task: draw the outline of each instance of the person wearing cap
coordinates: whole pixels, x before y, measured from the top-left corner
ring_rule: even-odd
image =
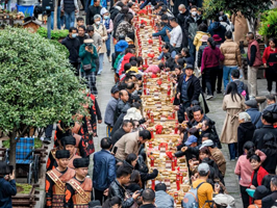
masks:
[[[217,165],[219,170],[224,178],[226,170],[226,161],[224,156],[221,150],[215,146],[213,141],[211,140],[207,134],[206,133],[203,137],[202,144],[199,149],[201,150],[203,148],[207,146],[211,154],[211,156]]]
[[[111,134],[114,124],[114,115],[116,110],[117,104],[119,100],[119,90],[117,86],[116,85],[112,87],[111,92],[111,98],[108,103],[106,107],[105,116],[104,121],[107,126],[106,131],[107,136],[111,136]]]
[[[81,73],[82,77],[86,79],[87,81],[87,86],[90,90],[91,93],[95,95],[98,95],[98,92],[96,86],[96,61],[98,58],[98,56],[96,48],[93,44],[95,42],[91,39],[86,39],[85,41],[84,39],[84,44],[82,44],[79,51],[79,55],[81,60],[81,66],[80,64]],[[85,65],[85,69],[84,67]]]
[[[262,113],[260,112],[258,108],[258,104],[256,100],[254,98],[253,100],[249,100],[245,101],[246,108],[246,112],[248,113],[251,118],[251,122],[255,125],[257,129],[261,128],[263,125],[261,121],[261,117]]]
[[[223,54],[225,58],[223,64],[223,74],[224,90],[225,92],[228,83],[231,81],[231,77],[230,77],[232,70],[236,69],[241,68],[242,64],[241,57],[240,49],[238,44],[232,40],[232,33],[231,31],[227,31],[225,34],[226,40],[221,44],[220,49],[221,53]]]
[[[65,200],[65,208],[74,208],[72,207],[79,208],[88,207],[89,202],[91,202],[93,198],[92,181],[88,176],[87,178],[89,162],[89,158],[76,158],[78,159],[74,159],[73,164],[75,168],[75,176],[68,181],[66,185]]]
[[[246,112],[243,112],[239,113],[239,124],[237,132],[238,142],[237,141],[238,156],[242,155],[244,153],[243,151],[243,147],[245,143],[245,142],[250,141],[252,140],[254,132],[256,128],[254,124],[251,122],[251,118],[249,114]]]
[[[46,172],[45,186],[46,198],[46,208],[64,207],[64,200],[66,188],[66,184],[70,179],[74,177],[75,173],[76,172],[72,169],[68,167],[70,152],[67,150],[58,150],[55,155],[57,162],[58,166],[54,169]]]
[[[204,208],[210,208],[210,207],[209,203],[204,204],[207,201],[211,201],[213,197],[213,193],[214,193],[212,185],[210,183],[206,182],[210,173],[210,169],[208,164],[206,163],[200,163],[197,169],[198,175],[198,179],[194,180],[193,179],[192,186],[193,188],[197,188],[198,187],[197,193],[198,199],[199,207]],[[220,187],[216,186],[215,186],[215,192],[219,193]]]
[[[100,201],[101,203],[107,199],[104,195],[105,190],[109,187],[116,177],[116,162],[115,158],[111,153],[110,151],[112,147],[112,143],[110,138],[108,137],[103,137],[105,138],[101,139],[100,145],[102,149],[94,154],[93,157],[93,161],[94,165],[93,170],[93,184],[95,196],[95,199]]]
[[[183,114],[190,105],[193,100],[199,100],[199,96],[201,92],[201,88],[199,79],[193,74],[194,69],[193,66],[189,65],[188,64],[185,70],[185,73],[180,77],[177,88],[177,94],[176,98],[181,101],[180,102],[181,106],[180,107],[180,113],[183,112]]]
[[[197,140],[198,140],[196,136],[192,135],[190,135],[187,139],[187,141],[183,144],[186,145],[181,148],[181,151],[177,151],[174,155],[177,157],[181,157],[185,155],[186,157],[187,163],[187,165],[189,160],[196,156],[198,159],[199,151],[199,150],[197,146]]]
[[[81,156],[77,155],[77,150],[75,146],[76,146],[76,140],[72,135],[68,135],[70,136],[63,137],[61,142],[63,143],[64,148],[70,152],[69,163],[68,162],[68,167],[73,169],[75,168],[73,164],[74,159],[79,158],[81,158]]]

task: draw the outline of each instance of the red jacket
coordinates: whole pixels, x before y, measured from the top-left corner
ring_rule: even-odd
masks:
[[[272,48],[270,46],[266,48],[265,48],[262,59],[263,63],[267,63],[267,61],[271,53],[277,53],[277,49],[276,47],[274,51],[270,49]]]
[[[268,172],[261,166],[260,166],[258,171],[257,174],[257,182],[259,186],[262,185],[262,180],[264,177],[264,176],[268,175]],[[251,177],[251,182],[250,186],[252,185],[252,181],[254,176],[254,172],[256,171],[253,171]]]
[[[204,49],[204,50],[202,58],[201,72],[203,72],[205,68],[210,68],[219,66],[221,60],[221,63],[224,59],[224,57],[223,55],[217,46],[215,49],[213,49],[209,46]]]
[[[127,53],[123,58],[123,59],[121,63],[121,67],[119,71],[119,75],[121,75],[124,71],[124,65],[127,63],[129,63],[130,58],[134,56],[132,53]]]

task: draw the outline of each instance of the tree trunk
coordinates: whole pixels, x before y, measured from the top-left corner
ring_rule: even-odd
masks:
[[[10,140],[10,144],[9,159],[11,165],[13,165],[15,171],[16,167],[16,146],[17,140],[15,139],[17,135],[17,132],[15,127],[12,133],[11,131],[10,135],[9,133]]]
[[[58,0],[55,0],[54,11],[54,28],[52,29],[57,30],[57,12],[58,4]]]

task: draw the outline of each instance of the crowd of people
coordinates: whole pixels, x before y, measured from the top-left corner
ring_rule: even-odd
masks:
[[[277,89],[272,93],[272,83],[277,81],[276,39],[269,39],[269,45],[261,56],[259,45],[252,32],[245,33],[248,44],[247,57],[248,70],[247,71],[248,85],[242,81],[242,59],[243,45],[234,39],[234,24],[227,15],[221,12],[211,20],[204,19],[202,15],[202,2],[190,0],[184,3],[176,1],[172,11],[167,1],[149,0],[138,3],[133,1],[123,0],[115,2],[102,0],[82,1],[83,7],[86,11],[86,18],[77,17],[75,26],[75,14],[79,9],[75,0],[61,0],[60,9],[65,15],[69,35],[61,42],[69,51],[69,61],[75,70],[76,75],[85,78],[87,87],[85,94],[92,104],[82,104],[89,115],[71,115],[74,120],[69,124],[59,121],[54,138],[54,147],[50,152],[48,157],[45,187],[46,199],[46,207],[87,208],[91,207],[118,208],[139,207],[143,208],[162,207],[170,208],[175,206],[175,201],[167,192],[167,186],[162,182],[156,183],[154,190],[146,187],[147,180],[155,179],[160,171],[155,169],[151,173],[147,167],[145,145],[152,137],[147,128],[152,120],[142,113],[143,76],[150,73],[152,77],[169,72],[174,94],[173,103],[178,114],[180,140],[174,154],[175,158],[185,156],[189,170],[191,188],[196,190],[198,201],[196,207],[212,207],[213,196],[221,194],[227,195],[228,191],[224,179],[227,167],[221,143],[228,144],[230,161],[237,161],[234,173],[238,175],[241,194],[244,208],[260,207],[269,208],[277,205],[277,178],[276,173],[277,159],[277,107],[275,97]],[[145,13],[146,4],[151,4],[155,18],[155,25],[159,30],[147,35],[149,39],[157,37],[161,39],[160,55],[153,58],[160,64],[154,65],[147,65],[144,59],[137,55],[136,35],[134,20],[138,14]],[[107,70],[103,66],[105,53],[113,71],[115,84],[110,91],[111,97],[107,105],[103,120],[97,100],[98,93],[96,79]],[[208,117],[209,109],[207,99],[212,103],[215,94],[224,94],[222,108],[227,114],[219,137],[214,121]],[[16,194],[13,175],[6,176],[5,168],[0,168],[0,207],[9,207],[11,203],[10,195]],[[256,98],[258,94],[257,81],[258,68],[263,64],[266,69],[267,89],[269,93],[266,98],[267,107],[260,112]],[[101,151],[95,152],[93,138],[97,136],[97,124],[106,124],[106,137],[102,138],[100,143]],[[48,125],[45,142],[51,142],[51,131],[54,126]],[[184,194],[183,207],[190,207],[188,197]]]

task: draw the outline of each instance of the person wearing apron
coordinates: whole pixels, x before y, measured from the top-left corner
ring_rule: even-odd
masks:
[[[270,40],[269,38],[269,45],[265,50],[263,56],[263,61],[265,68],[266,66],[265,74],[267,81],[267,89],[271,94],[272,87],[272,83],[275,82],[276,82],[275,94],[276,92],[277,94],[277,50],[276,45],[277,47],[277,41],[275,38],[271,38]]]

